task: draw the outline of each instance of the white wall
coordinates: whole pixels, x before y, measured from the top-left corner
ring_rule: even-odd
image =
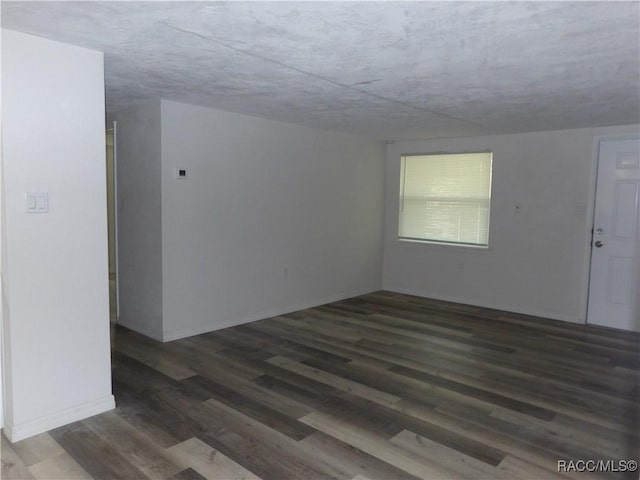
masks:
[[[162,168],[163,308],[165,340],[191,335],[380,289],[383,217],[384,149],[379,142],[267,120],[171,102],[162,100]],[[189,176],[187,180],[174,180],[174,167],[187,167]]]
[[[470,304],[526,313],[575,322],[585,322],[597,142],[599,138],[638,133],[638,126],[628,126],[424,141],[400,142],[387,146],[386,209],[383,277],[383,289]],[[488,250],[397,241],[400,154],[412,153],[483,151],[488,149],[494,152],[490,237]]]
[[[14,441],[114,407],[110,377],[107,235],[105,177],[105,146],[103,58],[101,53],[46,40],[24,34],[2,30],[2,94],[4,222],[3,265],[5,304],[4,328],[5,406],[5,433]],[[26,214],[24,195],[26,191],[49,192],[49,214]]]
[[[117,122],[117,136],[118,240],[119,269],[118,282],[120,309],[118,323],[157,339],[162,340],[162,225],[161,202],[161,119],[160,100],[142,103],[112,116]]]

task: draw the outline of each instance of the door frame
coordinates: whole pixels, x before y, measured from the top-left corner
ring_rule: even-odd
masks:
[[[117,123],[114,119],[112,123],[113,135],[113,165],[114,171],[113,175],[114,181],[114,241],[115,267],[115,278],[116,286],[115,284],[116,302],[116,324],[120,314],[120,294],[119,290],[120,286],[119,277],[119,260],[118,237],[118,178],[117,157],[118,159],[117,150]]]
[[[593,232],[595,221],[595,208],[599,161],[599,148],[601,142],[610,141],[619,141],[640,139],[640,130],[634,133],[606,134],[595,135],[593,140],[592,151],[591,173],[589,195],[587,206],[587,217],[588,221],[585,251],[584,250],[586,268],[584,273],[583,284],[582,312],[583,324],[588,325],[588,306],[589,302],[592,252]]]
[[[117,165],[117,122],[113,120],[111,127],[107,128],[106,132],[112,131],[113,139],[113,189],[113,207],[114,237],[113,251],[115,258],[114,257],[115,281],[115,296],[116,318],[115,323],[117,323],[120,312],[119,276],[118,247],[118,196]]]

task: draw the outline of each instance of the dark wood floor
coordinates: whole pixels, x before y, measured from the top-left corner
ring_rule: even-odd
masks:
[[[3,478],[190,479],[317,479],[464,479],[637,478],[637,473],[558,473],[558,461],[609,460],[639,460],[639,335],[381,292],[182,340],[162,344],[119,327],[113,337],[113,375],[117,409],[12,445],[3,438]]]

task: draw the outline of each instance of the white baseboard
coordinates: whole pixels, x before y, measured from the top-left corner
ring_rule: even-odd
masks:
[[[117,320],[116,324],[141,334],[158,341],[163,342],[162,334],[156,331],[150,330],[145,329],[134,323],[129,323],[125,320]]]
[[[351,291],[319,298],[306,302],[294,304],[283,308],[268,310],[242,317],[236,317],[219,320],[211,323],[193,328],[181,329],[165,332],[163,339],[164,343],[170,341],[210,332],[222,329],[289,313],[314,307],[378,291],[380,291],[379,287],[354,290]]]
[[[447,295],[441,295],[415,289],[401,287],[390,285],[384,285],[383,290],[426,298],[480,307],[539,317],[579,324],[585,324],[584,319],[572,316],[544,310],[532,309],[481,301],[471,300],[466,298]]]
[[[13,425],[7,424],[3,430],[8,439],[13,443],[58,427],[102,413],[115,408],[115,400],[113,394],[108,396],[89,402],[59,411],[36,419]]]

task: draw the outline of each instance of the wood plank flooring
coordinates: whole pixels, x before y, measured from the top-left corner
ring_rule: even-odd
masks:
[[[117,409],[11,445],[3,436],[2,479],[334,479],[372,480],[377,479],[637,479],[638,472],[558,472],[558,461],[605,460],[640,460],[640,351],[640,335],[567,323],[384,292],[380,292],[165,344],[161,344],[118,326],[113,333],[113,380]]]

